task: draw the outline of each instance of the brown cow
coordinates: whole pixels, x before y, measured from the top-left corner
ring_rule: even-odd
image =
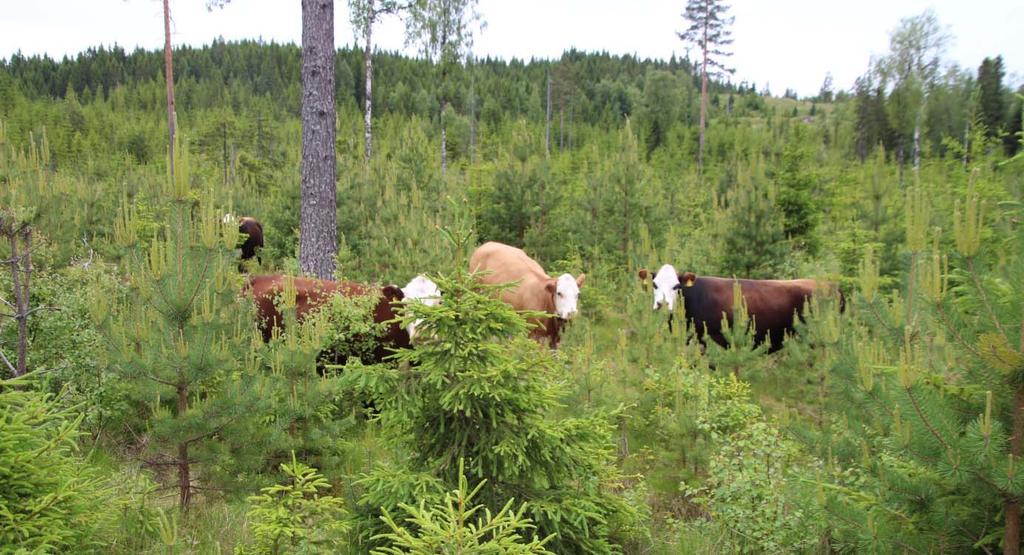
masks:
[[[401,289],[394,285],[387,285],[380,288],[359,283],[331,281],[300,277],[293,277],[296,294],[296,315],[299,320],[328,302],[333,295],[354,296],[381,295],[374,309],[373,318],[376,323],[390,322],[383,336],[376,346],[371,359],[363,362],[372,363],[380,362],[397,350],[409,347],[410,343],[408,332],[395,320],[396,316],[392,302],[401,300],[404,296]],[[283,329],[283,316],[274,304],[274,300],[284,289],[286,276],[276,274],[255,276],[248,280],[242,290],[243,294],[252,295],[256,303],[258,322],[264,341],[270,341],[274,329]],[[331,357],[336,364],[343,364],[349,353],[336,353]]]
[[[646,270],[639,270],[640,279],[651,278],[654,289],[654,311],[665,305],[669,312],[669,330],[672,326],[672,313],[677,290],[682,296],[687,329],[694,328],[698,340],[703,346],[705,333],[721,346],[727,347],[728,343],[722,332],[722,317],[726,317],[729,325],[733,325],[733,283],[738,282],[749,314],[754,321],[754,342],[756,347],[768,339],[770,343],[769,353],[780,350],[786,333],[794,333],[794,314],[803,321],[804,308],[809,298],[824,291],[833,290],[839,295],[840,311],[844,309],[845,299],[834,285],[810,279],[778,280],[756,280],[698,276],[691,272],[678,273],[673,266],[666,264],[653,276]]]
[[[480,276],[482,282],[492,284],[519,282],[516,287],[501,292],[501,300],[520,311],[526,310],[546,312],[549,316],[541,318],[531,318],[530,322],[535,325],[529,336],[541,343],[547,337],[552,348],[558,348],[562,326],[576,314],[580,289],[585,279],[585,273],[574,279],[569,273],[555,278],[548,276],[540,265],[520,249],[496,242],[488,242],[477,248],[472,255],[470,262],[470,272],[487,272]]]

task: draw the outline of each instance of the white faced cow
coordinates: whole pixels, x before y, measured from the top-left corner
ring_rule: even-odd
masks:
[[[428,306],[434,306],[440,302],[441,298],[441,293],[435,282],[422,275],[418,275],[409,282],[402,290],[406,302],[421,302]],[[409,324],[407,328],[410,340],[414,341],[416,336],[416,329],[423,319],[419,319]]]
[[[496,242],[488,242],[475,249],[470,261],[470,272],[482,272],[479,278],[483,283],[494,284],[518,282],[516,287],[501,292],[501,299],[517,310],[546,312],[548,316],[541,318],[532,318],[530,322],[536,325],[529,336],[541,343],[547,337],[552,348],[557,348],[562,326],[577,313],[580,289],[585,279],[585,273],[575,278],[567,273],[555,278],[548,276],[540,265],[520,249]]]
[[[651,278],[654,289],[654,311],[666,305],[669,312],[669,331],[672,332],[672,316],[677,292],[681,297],[688,329],[693,329],[698,340],[703,344],[706,335],[723,347],[729,345],[722,331],[723,316],[731,326],[733,322],[733,286],[738,283],[749,314],[753,321],[754,341],[756,346],[766,341],[770,342],[768,353],[781,349],[786,334],[795,333],[795,318],[802,320],[808,299],[815,295],[837,296],[841,312],[845,305],[844,297],[835,284],[808,279],[778,280],[756,280],[698,276],[692,272],[678,273],[673,266],[666,264],[652,278],[647,270],[640,270],[638,274],[643,281]]]

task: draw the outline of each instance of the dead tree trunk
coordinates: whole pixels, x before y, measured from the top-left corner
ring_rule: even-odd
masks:
[[[1,314],[15,320],[17,327],[17,342],[15,360],[13,364],[0,352],[5,364],[15,377],[27,374],[28,332],[28,318],[31,313],[29,306],[30,279],[32,274],[31,251],[31,229],[26,225],[16,225],[13,221],[9,223],[0,220],[0,230],[8,238],[11,254],[7,262],[10,268],[13,293],[13,303],[4,301],[11,313]]]
[[[167,102],[168,134],[169,139],[168,148],[169,158],[168,158],[170,181],[174,183],[174,161],[175,117],[175,106],[173,82],[173,70],[170,27],[169,0],[163,0],[165,41],[164,50],[165,76],[167,95]]]

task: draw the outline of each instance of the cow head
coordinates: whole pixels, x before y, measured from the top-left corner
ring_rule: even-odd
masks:
[[[657,273],[652,276],[648,270],[642,268],[638,273],[639,277],[644,280],[650,278],[653,286],[653,303],[652,310],[658,310],[665,305],[670,313],[674,310],[674,304],[677,297],[677,291],[681,285],[681,277],[672,265],[666,264],[661,267]]]
[[[436,283],[422,275],[418,275],[409,282],[402,290],[404,297],[408,301],[415,301],[420,302],[428,306],[434,306],[440,302],[441,298],[441,293]],[[407,328],[410,340],[415,340],[417,326],[422,322],[422,318],[417,320],[409,324]]]
[[[585,280],[585,274],[581,274],[579,277],[575,278],[569,274],[563,274],[557,278],[549,281],[546,286],[547,291],[553,296],[556,316],[564,320],[568,320],[574,316],[578,310],[578,301],[580,293],[580,288]]]

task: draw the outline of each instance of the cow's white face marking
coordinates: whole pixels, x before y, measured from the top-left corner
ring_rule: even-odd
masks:
[[[567,320],[574,316],[578,310],[578,302],[580,291],[577,283],[577,279],[569,274],[563,274],[557,278],[554,299],[555,308],[557,316],[563,319]]]
[[[441,293],[435,282],[419,274],[409,282],[402,290],[406,301],[413,301],[420,302],[428,306],[433,306],[439,303],[441,299]],[[415,338],[417,326],[421,323],[422,319],[418,319],[408,325],[407,330],[411,340]]]
[[[674,310],[674,305],[677,295],[677,288],[680,283],[676,269],[671,264],[664,264],[653,278],[653,310],[657,310],[663,305],[667,307],[670,312]]]
[[[238,219],[233,214],[229,213],[225,213],[222,217],[222,224],[238,224]]]

